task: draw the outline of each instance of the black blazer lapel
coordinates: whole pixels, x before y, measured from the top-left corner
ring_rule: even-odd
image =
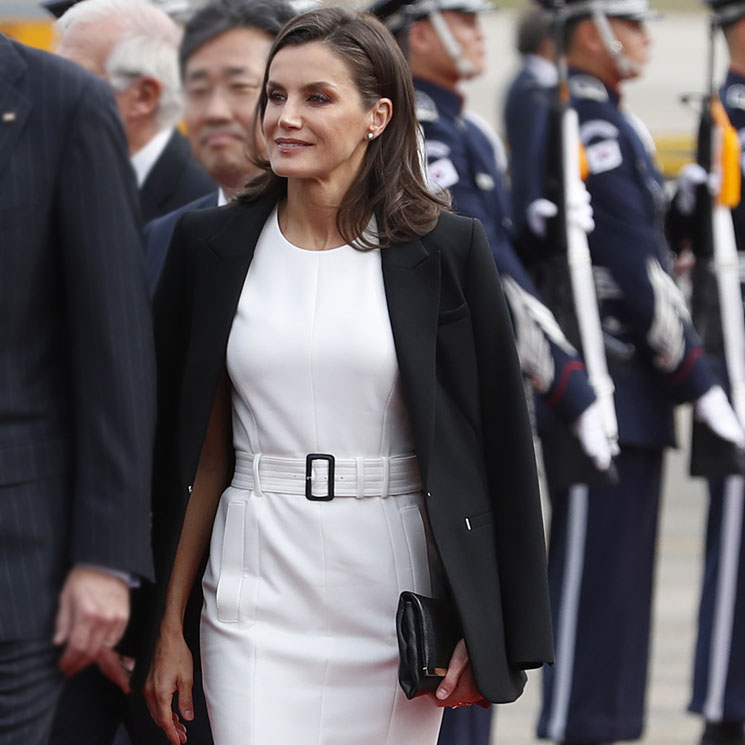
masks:
[[[25,126],[26,120],[31,110],[31,101],[22,94],[20,84],[27,69],[27,65],[11,42],[0,34],[0,172],[2,171],[12,151],[17,138]]]
[[[420,239],[408,243],[398,244],[382,249],[383,274],[388,308],[402,381],[403,393],[409,412],[413,435],[424,483],[427,483],[434,434],[436,369],[436,340],[440,295],[440,252],[430,252]]]
[[[214,235],[207,239],[207,243],[211,251],[209,255],[209,271],[199,278],[198,293],[204,292],[204,302],[197,301],[206,321],[198,326],[206,331],[212,341],[204,340],[207,346],[198,348],[207,350],[215,343],[227,343],[227,339],[243,286],[261,232],[275,204],[274,199],[265,198],[250,206],[238,204],[225,208],[233,213],[232,218]]]

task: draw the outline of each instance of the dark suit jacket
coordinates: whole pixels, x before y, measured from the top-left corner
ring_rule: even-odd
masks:
[[[90,563],[151,577],[148,500],[154,416],[154,361],[151,319],[142,263],[137,194],[120,119],[109,86],[62,58],[15,43],[0,34],[0,640],[50,638],[60,583],[72,563]]]
[[[151,295],[154,293],[164,264],[174,229],[181,215],[188,211],[218,206],[218,191],[212,192],[149,222],[145,227],[144,235],[145,247],[145,263],[148,285]]]
[[[474,220],[443,213],[435,230],[420,239],[382,249],[383,275],[393,334],[433,533],[461,619],[480,691],[493,702],[514,700],[524,688],[524,668],[537,667],[552,658],[543,533],[531,432],[513,335],[501,287],[483,228]],[[148,665],[191,483],[195,474],[219,378],[225,368],[226,345],[236,307],[257,240],[275,200],[266,198],[251,206],[236,205],[184,214],[178,225],[156,296],[156,346],[159,369],[159,430],[157,438],[153,515],[158,584],[150,600],[148,643],[139,664]]]
[[[216,184],[192,156],[188,142],[178,131],[174,131],[165,148],[149,173],[140,190],[140,204],[145,224],[217,189]]]

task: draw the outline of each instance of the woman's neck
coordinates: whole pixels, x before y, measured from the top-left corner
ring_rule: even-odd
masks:
[[[338,209],[344,195],[334,193],[324,184],[304,179],[288,179],[287,198],[279,207],[278,215],[280,228],[285,238],[295,245],[308,250],[324,250],[338,247],[348,242],[340,234],[337,225]]]

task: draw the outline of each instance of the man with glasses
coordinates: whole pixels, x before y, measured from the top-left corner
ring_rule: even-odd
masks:
[[[200,9],[186,25],[179,53],[179,60],[184,92],[184,119],[192,152],[219,187],[205,196],[151,223],[145,233],[147,273],[150,286],[154,289],[164,262],[174,226],[183,211],[221,205],[239,193],[247,181],[260,172],[253,159],[261,155],[260,128],[254,119],[267,57],[274,37],[294,13],[289,4],[280,0],[217,0]]]

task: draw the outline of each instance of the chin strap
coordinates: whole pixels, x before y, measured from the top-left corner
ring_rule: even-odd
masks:
[[[461,45],[455,38],[450,28],[439,10],[434,9],[429,12],[428,17],[433,28],[440,40],[448,55],[455,64],[459,74],[462,78],[467,79],[474,77],[477,71],[470,61],[465,58]]]
[[[616,36],[609,22],[606,13],[595,7],[592,11],[592,20],[597,29],[606,50],[609,54],[614,62],[621,77],[625,79],[638,75],[642,72],[642,68],[634,62],[625,54],[623,45]]]

